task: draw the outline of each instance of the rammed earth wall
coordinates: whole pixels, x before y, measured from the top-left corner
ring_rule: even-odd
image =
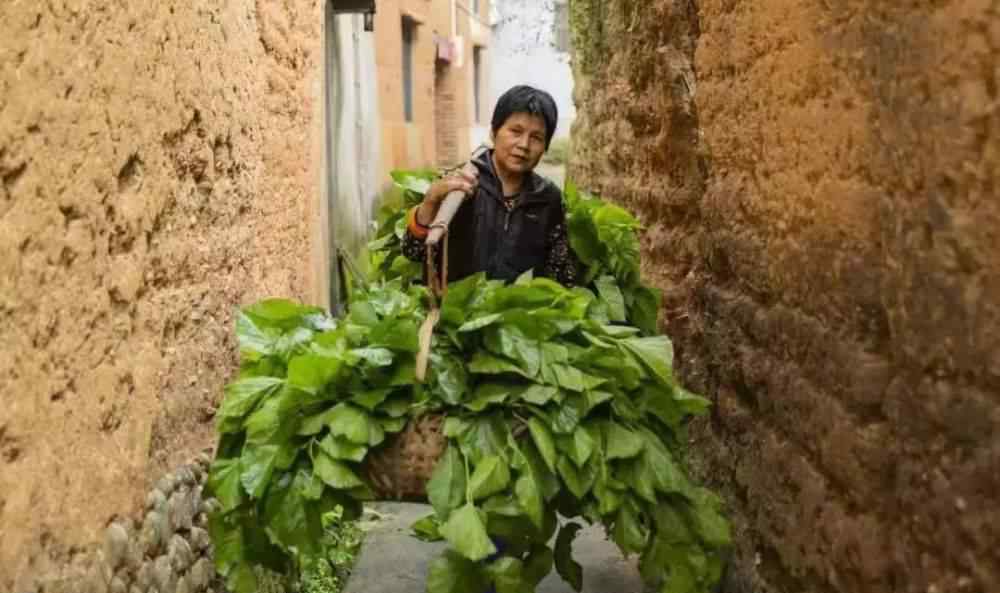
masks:
[[[0,0],[0,415],[0,591],[32,592],[38,580],[58,579],[64,568],[88,559],[115,517],[138,517],[152,482],[213,440],[212,413],[236,361],[233,308],[272,295],[322,302],[325,292],[321,268],[310,261],[320,248],[320,92],[323,3],[305,0],[108,2]]]
[[[732,586],[779,592],[938,592],[994,590],[1000,575],[1000,280],[1000,116],[1000,14],[995,3],[967,0],[918,3],[703,0],[573,0],[577,118],[571,174],[580,184],[637,210],[645,224],[645,274],[666,291],[663,327],[675,340],[683,379],[717,403],[710,418],[695,426],[693,450],[704,459],[703,473],[727,493],[740,539]]]

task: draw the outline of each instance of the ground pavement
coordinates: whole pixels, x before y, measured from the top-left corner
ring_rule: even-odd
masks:
[[[441,543],[425,543],[410,536],[410,524],[433,511],[428,505],[397,503],[380,503],[373,508],[383,516],[367,533],[365,543],[345,593],[425,593],[428,564],[444,549]],[[634,560],[625,560],[614,544],[606,540],[601,527],[591,527],[581,531],[574,541],[574,557],[584,568],[584,593],[641,593],[643,589]],[[572,593],[572,588],[553,571],[539,586],[537,593]]]

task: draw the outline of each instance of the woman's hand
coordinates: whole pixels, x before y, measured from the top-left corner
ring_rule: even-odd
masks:
[[[422,203],[417,213],[417,222],[428,227],[433,221],[438,209],[448,194],[454,191],[460,191],[468,196],[473,196],[478,187],[478,171],[473,167],[464,167],[455,172],[432,183],[425,195]]]

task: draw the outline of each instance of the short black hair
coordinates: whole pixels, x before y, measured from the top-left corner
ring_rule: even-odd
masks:
[[[547,150],[554,135],[558,121],[558,109],[556,103],[550,94],[542,90],[525,85],[519,85],[510,89],[499,98],[495,107],[491,122],[492,131],[496,133],[510,117],[516,113],[527,113],[543,117],[546,127],[546,148]]]

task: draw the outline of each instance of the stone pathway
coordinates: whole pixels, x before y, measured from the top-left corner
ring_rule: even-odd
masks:
[[[410,536],[410,524],[432,511],[428,505],[400,503],[381,503],[374,506],[375,510],[385,516],[367,534],[365,543],[345,593],[423,593],[426,589],[427,565],[445,548],[443,543],[424,543]],[[625,560],[614,544],[606,540],[601,527],[590,527],[580,532],[574,543],[574,557],[584,568],[584,593],[641,593],[643,588],[634,559]],[[541,584],[536,593],[573,593],[573,589],[553,571]]]

